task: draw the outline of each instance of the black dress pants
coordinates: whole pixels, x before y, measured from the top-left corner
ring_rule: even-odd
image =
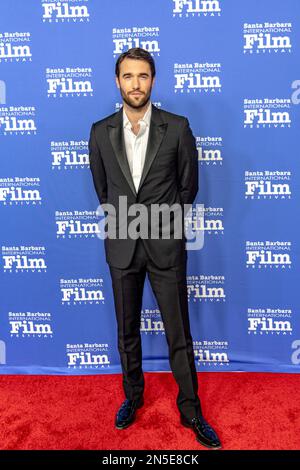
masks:
[[[142,396],[144,391],[144,377],[142,367],[142,356],[140,326],[143,291],[146,271],[162,317],[169,351],[169,361],[171,369],[178,386],[177,406],[180,412],[188,419],[202,414],[200,402],[198,395],[198,385],[192,339],[190,331],[186,279],[186,261],[180,265],[165,269],[161,269],[156,266],[148,255],[143,240],[139,238],[136,244],[136,248],[130,266],[124,270],[109,265],[112,281],[116,316],[118,328],[118,347],[123,375],[123,386],[126,398],[135,400],[139,400]]]

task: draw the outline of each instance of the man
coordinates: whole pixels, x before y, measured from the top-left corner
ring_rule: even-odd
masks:
[[[129,209],[134,205],[149,216],[135,226],[137,236],[113,237],[110,232],[104,241],[106,258],[111,274],[118,330],[118,345],[123,375],[123,386],[126,398],[116,416],[115,426],[119,429],[123,429],[133,423],[137,409],[143,406],[144,378],[142,368],[142,358],[140,328],[140,318],[145,277],[147,273],[162,316],[169,349],[170,366],[179,388],[177,402],[182,425],[193,429],[199,442],[210,448],[220,448],[220,442],[217,435],[203,417],[198,393],[198,385],[189,320],[186,279],[186,267],[187,257],[184,234],[179,239],[174,236],[177,223],[184,220],[184,215],[172,217],[169,223],[170,237],[162,237],[163,224],[159,223],[159,237],[148,237],[154,226],[150,214],[157,204],[169,207],[175,204],[184,210],[185,205],[193,204],[198,188],[198,165],[196,144],[187,118],[159,109],[150,102],[150,94],[155,81],[155,65],[152,57],[145,49],[133,48],[119,56],[115,66],[116,82],[123,100],[123,106],[119,111],[93,124],[91,130],[89,144],[90,167],[99,201],[112,224],[120,232],[135,221]],[[120,207],[120,198],[126,196],[126,219]]]

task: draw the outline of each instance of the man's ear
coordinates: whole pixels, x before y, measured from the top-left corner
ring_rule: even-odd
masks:
[[[117,76],[115,76],[116,84],[118,88],[120,88],[119,81]]]

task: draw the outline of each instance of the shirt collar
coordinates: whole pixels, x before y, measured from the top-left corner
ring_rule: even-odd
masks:
[[[144,115],[141,119],[138,120],[138,122],[143,121],[148,127],[150,124],[152,108],[152,104],[150,100],[149,99],[149,104],[147,109]],[[123,127],[129,127],[129,125],[131,129],[131,124],[129,120],[125,111],[124,106],[123,108]]]

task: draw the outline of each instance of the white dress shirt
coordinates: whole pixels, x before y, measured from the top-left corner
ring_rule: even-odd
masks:
[[[148,140],[151,116],[152,109],[152,105],[149,101],[149,105],[143,117],[138,120],[139,126],[139,131],[136,136],[132,130],[132,127],[130,122],[123,107],[123,123],[124,137],[127,157],[130,169],[136,190],[137,192],[139,185],[145,160],[146,150]]]

